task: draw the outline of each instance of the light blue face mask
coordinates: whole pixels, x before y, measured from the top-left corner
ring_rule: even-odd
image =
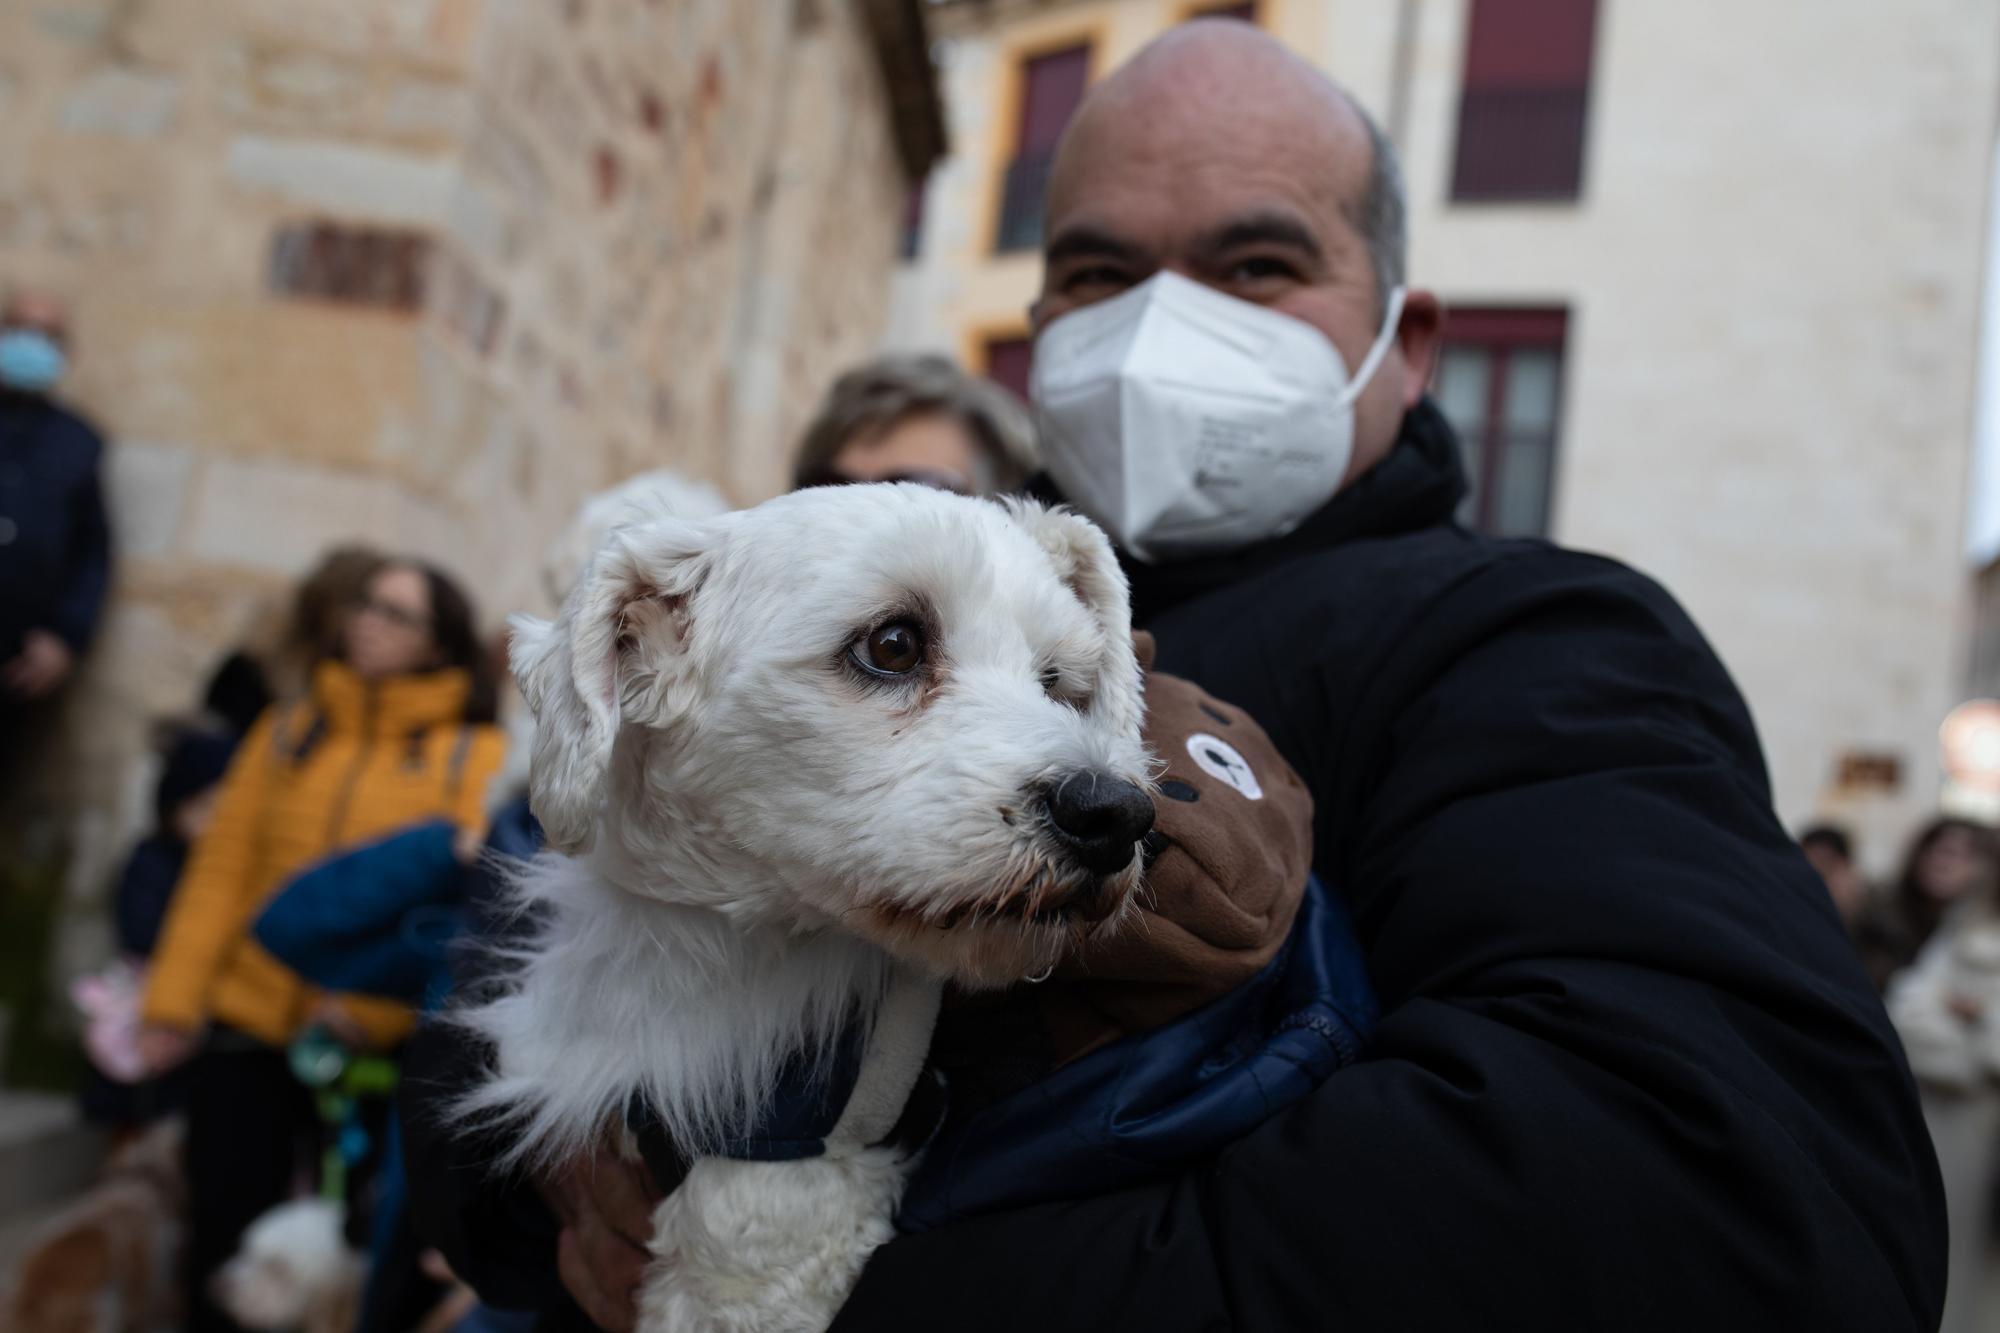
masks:
[[[21,392],[46,392],[58,382],[66,367],[66,353],[47,333],[30,329],[0,330],[0,385]]]

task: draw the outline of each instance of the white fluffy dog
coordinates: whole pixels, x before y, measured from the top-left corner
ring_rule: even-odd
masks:
[[[343,1205],[318,1197],[294,1200],[274,1207],[256,1219],[244,1233],[237,1252],[211,1279],[216,1301],[241,1327],[273,1333],[349,1333],[355,1318],[365,1274],[365,1259],[346,1245],[343,1235]]]
[[[639,1301],[642,1329],[805,1330],[829,1324],[872,1249],[890,1236],[910,1153],[884,1142],[923,1066],[941,980],[991,987],[1042,974],[1085,932],[1121,913],[1141,874],[1135,847],[1153,818],[1124,578],[1102,533],[1070,512],[965,499],[905,484],[802,491],[719,519],[653,521],[615,533],[570,595],[558,624],[516,620],[514,670],[537,721],[531,797],[551,849],[524,874],[523,893],[541,923],[506,987],[467,1015],[496,1051],[495,1075],[468,1099],[466,1113],[510,1128],[516,1165],[557,1160],[597,1141],[641,1101],[692,1167],[654,1215],[654,1264]],[[738,1160],[715,1152],[760,1115],[789,1068],[828,1061],[859,1033],[860,1074],[819,1154],[792,1161]]]

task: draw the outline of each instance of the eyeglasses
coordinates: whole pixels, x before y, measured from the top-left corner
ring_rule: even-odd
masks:
[[[965,480],[954,473],[938,469],[916,469],[875,477],[858,477],[829,468],[823,468],[805,476],[798,484],[800,490],[823,487],[883,483],[911,483],[959,495],[971,495],[971,490]]]
[[[414,631],[428,630],[431,622],[430,614],[377,598],[364,597],[357,604],[356,611],[371,613],[399,627]]]

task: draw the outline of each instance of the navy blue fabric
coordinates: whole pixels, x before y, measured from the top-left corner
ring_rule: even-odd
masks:
[[[189,852],[188,844],[169,833],[157,832],[136,843],[124,867],[113,899],[114,915],[119,947],[125,953],[146,957],[153,951],[163,924],[164,918]]]
[[[1376,1021],[1376,1005],[1346,907],[1314,879],[1309,882],[1291,935],[1277,956],[1245,985],[1166,1027],[1127,1038],[1087,1055],[958,1124],[948,1120],[907,1188],[898,1223],[907,1232],[1003,1207],[1084,1197],[1158,1178],[1222,1148],[1311,1092],[1324,1078],[1357,1059]]]
[[[377,995],[423,1005],[448,981],[448,945],[463,926],[464,871],[453,851],[456,828],[445,820],[425,822],[320,862],[295,877],[264,907],[252,930],[263,948],[315,984],[330,990]]]
[[[826,1138],[838,1122],[859,1076],[864,1049],[862,1028],[850,1023],[840,1043],[822,1060],[796,1054],[783,1065],[773,1097],[750,1126],[723,1139],[716,1155],[743,1160],[787,1161],[822,1156]],[[627,1108],[626,1118],[656,1188],[664,1194],[677,1187],[692,1163],[666,1136],[655,1114],[637,1097]]]
[[[98,475],[103,443],[94,429],[79,417],[40,396],[0,393],[0,528],[8,537],[0,546],[0,661],[15,655],[27,630],[40,628],[55,633],[78,651],[89,645],[98,621],[110,570],[111,544]]]

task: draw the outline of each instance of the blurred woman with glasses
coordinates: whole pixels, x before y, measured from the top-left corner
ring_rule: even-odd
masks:
[[[491,663],[465,595],[441,572],[416,560],[390,560],[373,574],[342,630],[339,651],[315,665],[306,699],[272,705],[252,727],[231,764],[209,828],[196,844],[166,921],[145,990],[142,1050],[155,1071],[191,1060],[186,1158],[191,1200],[186,1260],[190,1330],[234,1327],[208,1298],[208,1276],[230,1255],[244,1226],[291,1192],[301,1143],[312,1138],[315,1110],[288,1068],[286,1048],[307,1026],[322,1026],[353,1046],[384,1050],[400,1043],[414,1023],[409,1008],[382,998],[320,993],[255,943],[248,926],[265,900],[305,865],[420,820],[443,818],[472,831],[482,820],[485,787],[502,758]]]
[[[1006,389],[989,380],[966,373],[949,360],[932,354],[882,357],[843,374],[828,391],[801,442],[794,466],[794,488],[872,482],[910,481],[968,495],[997,495],[1017,490],[1038,467],[1034,426],[1025,406]]]

